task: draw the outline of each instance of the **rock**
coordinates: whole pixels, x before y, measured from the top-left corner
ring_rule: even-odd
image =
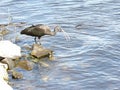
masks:
[[[0,63],[0,78],[1,78],[6,81],[8,81],[9,80],[7,71],[8,67],[7,64]]]
[[[6,64],[8,68],[6,69],[6,73],[8,69],[9,73],[11,73],[12,74],[12,76],[14,79],[20,79],[23,78],[23,75],[20,73],[14,70],[14,68],[19,67],[26,70],[32,70],[33,69],[33,63],[27,60],[14,60],[9,58],[6,58],[0,61],[2,64]],[[3,75],[4,77],[5,75]],[[3,73],[3,74],[5,74]],[[1,74],[2,75],[2,74]]]
[[[8,84],[8,78],[9,80],[7,70],[8,69],[8,65],[6,64],[0,63],[0,90],[13,90],[11,86],[9,85]]]
[[[18,45],[14,44],[11,42],[7,40],[4,40],[0,41],[0,56],[8,58],[15,59],[19,57],[21,57],[21,49]]]
[[[25,48],[27,50],[32,50],[31,46],[29,45],[24,45],[23,48]]]
[[[31,55],[38,58],[47,57],[51,57],[53,53],[53,51],[52,50],[43,48],[41,45],[37,44],[33,44]]]
[[[19,27],[23,27],[27,25],[27,23],[25,22],[16,22],[18,23],[14,23],[4,24],[7,26]]]
[[[13,90],[13,88],[9,85],[8,85],[6,81],[1,78],[0,79],[0,90]]]
[[[12,78],[17,79],[22,79],[23,77],[24,76],[20,73],[16,71],[12,70]]]
[[[3,36],[8,34],[9,32],[9,30],[5,28],[6,29],[1,30],[0,32],[1,36],[2,34]]]
[[[12,59],[6,58],[2,60],[1,63],[3,63],[7,65],[8,66],[7,71],[8,69],[10,74],[11,73],[13,78],[15,79],[19,79],[23,78],[23,75],[20,73],[14,70],[14,68],[19,67],[26,70],[32,70],[33,68],[33,63],[27,60],[23,60],[17,61]]]
[[[41,59],[38,63],[39,64],[43,67],[46,67],[47,68],[51,66],[45,62],[44,63]]]
[[[8,66],[8,70],[12,70],[14,67],[15,69],[16,63],[13,59],[7,58],[6,58],[2,60],[1,59],[1,63],[7,64]]]
[[[34,65],[33,64],[33,63],[27,60],[22,60],[18,62],[17,67],[19,67],[26,70],[32,70]]]

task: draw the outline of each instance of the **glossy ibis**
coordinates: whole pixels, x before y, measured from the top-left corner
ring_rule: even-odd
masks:
[[[66,38],[70,39],[70,38],[67,34],[60,26],[56,26],[54,29],[54,31],[51,31],[49,26],[42,24],[36,24],[38,25],[33,25],[29,27],[28,27],[21,31],[21,34],[29,35],[30,36],[34,36],[35,38],[35,44],[36,42],[37,44],[36,37],[38,37],[39,41],[41,37],[45,35],[50,35],[52,36],[56,35],[57,32],[64,32],[64,35],[66,35]]]

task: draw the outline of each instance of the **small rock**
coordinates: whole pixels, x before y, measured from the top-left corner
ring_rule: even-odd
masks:
[[[40,62],[38,63],[44,67],[50,67],[50,65],[42,61],[38,61]]]
[[[45,83],[46,82],[49,80],[49,76],[43,76],[42,79]]]
[[[18,62],[17,66],[23,69],[28,70],[32,70],[33,68],[33,63],[27,60],[22,60]]]
[[[33,48],[31,49],[33,49],[31,53],[31,55],[38,58],[47,57],[51,57],[53,51],[52,50],[43,48],[41,45],[37,44],[33,44]]]
[[[24,45],[23,49],[24,48],[27,50],[32,50],[31,46],[27,45]]]
[[[22,74],[18,72],[13,70],[12,73],[12,78],[17,79],[22,79],[23,77],[23,75]]]
[[[1,29],[0,34],[4,36],[5,35],[9,34],[9,30],[5,29],[3,30],[2,31]]]
[[[25,22],[20,22],[18,23],[11,23],[11,25],[13,25],[15,27],[23,27],[27,25],[27,23]]]

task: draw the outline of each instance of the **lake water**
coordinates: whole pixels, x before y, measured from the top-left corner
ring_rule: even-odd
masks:
[[[50,60],[43,61],[49,65],[46,67],[42,65],[36,64],[32,71],[27,71],[20,69],[19,71],[24,74],[24,78],[20,80],[12,80],[14,90],[120,90],[120,0],[55,0],[0,0],[0,23],[8,23],[8,14],[10,14],[13,18],[12,22],[27,22],[27,24],[40,24],[38,23],[46,24],[49,26],[59,25],[70,35],[71,39],[70,41],[66,41],[62,33],[58,33],[56,36],[50,37],[44,37],[41,39],[42,45],[53,50],[55,59],[54,61],[48,61]],[[11,33],[10,37],[4,37],[9,40],[13,36],[19,36],[21,41],[17,44],[21,46],[28,44],[32,46],[34,38],[32,37],[18,34],[24,28],[17,28],[16,33]],[[10,30],[13,32],[15,30]],[[9,13],[8,12],[9,9]]]

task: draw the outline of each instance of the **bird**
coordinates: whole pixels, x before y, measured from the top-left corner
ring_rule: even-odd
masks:
[[[62,30],[60,26],[55,26],[54,31],[51,31],[49,26],[48,26],[44,24],[36,24],[38,25],[33,25],[29,27],[28,27],[21,31],[21,34],[23,34],[35,37],[34,39],[35,43],[37,43],[36,38],[36,36],[39,40],[40,45],[41,43],[40,42],[40,38],[45,35],[49,35],[52,36],[56,35],[57,32],[61,32]]]

